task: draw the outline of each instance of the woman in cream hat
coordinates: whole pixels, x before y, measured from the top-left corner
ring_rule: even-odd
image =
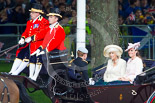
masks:
[[[123,52],[122,48],[116,45],[109,45],[105,47],[103,53],[105,57],[109,57],[110,59],[108,61],[107,68],[106,70],[103,78],[104,82],[111,82],[116,81],[125,74],[126,66],[126,61],[122,59],[121,60],[121,56]]]
[[[139,42],[132,44],[133,43],[128,43],[128,48],[124,51],[128,51],[128,54],[130,58],[127,63],[127,66],[125,75],[121,78],[119,78],[119,80],[126,81],[130,81],[128,82],[133,83],[134,80],[138,74],[142,73],[143,68],[143,64],[142,59],[141,59],[139,54],[138,49],[140,45],[140,42]]]
[[[116,45],[109,45],[105,47],[103,53],[103,54],[105,57],[109,57],[110,59],[108,61],[107,68],[104,74],[103,80],[101,80],[97,83],[94,85],[110,85],[115,84],[120,82],[117,82],[119,78],[123,76],[125,74],[126,66],[126,61],[122,59],[121,60],[121,56],[123,52],[122,48]],[[104,83],[103,81],[104,79]]]

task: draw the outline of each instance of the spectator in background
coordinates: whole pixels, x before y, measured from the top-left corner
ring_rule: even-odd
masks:
[[[5,0],[5,4],[7,8],[13,8],[15,6],[15,2],[12,0]]]
[[[24,0],[14,0],[16,1],[16,5],[22,5],[24,2]]]
[[[143,15],[145,14],[146,10],[150,7],[148,3],[148,0],[141,0],[140,2]]]
[[[72,3],[71,8],[72,6],[72,9],[76,10],[77,8],[77,4],[76,6],[77,1],[75,0],[73,0]]]
[[[0,13],[0,22],[1,24],[9,22],[8,21],[8,17],[7,16],[6,9],[3,9]]]
[[[0,11],[5,10],[7,13],[7,15],[11,13],[13,8],[14,8],[15,4],[13,1],[14,0],[0,0]]]
[[[124,19],[122,15],[119,15],[118,22],[119,25],[123,25],[124,23]]]
[[[142,12],[141,10],[137,10],[135,14],[135,24],[143,24],[144,15],[143,17]]]
[[[151,8],[155,8],[155,0],[151,0],[150,7]]]
[[[71,18],[68,23],[71,24],[76,24],[77,22],[77,14],[76,10],[73,9],[72,11],[72,15]],[[74,34],[76,31],[76,26],[72,26],[71,29],[71,34]]]
[[[70,17],[72,16],[72,10],[71,5],[66,5],[66,13],[64,13],[68,15],[68,17]]]
[[[59,8],[59,0],[53,0],[54,8]]]
[[[148,11],[145,15],[144,20],[144,24],[154,24],[155,20],[155,19]]]
[[[130,5],[125,11],[125,17],[127,17],[133,12],[134,14],[136,10],[140,9],[141,11],[140,5],[140,1],[138,0],[130,0]]]
[[[10,18],[9,18],[7,13],[7,9],[8,8],[4,9],[0,12],[0,24],[12,23],[10,22],[12,22]],[[0,26],[1,30],[0,29],[0,34],[7,34],[14,33],[14,30],[12,26]]]
[[[151,13],[155,18],[155,10],[154,12],[155,8],[155,0],[151,0],[150,7],[147,11],[147,12]]]
[[[19,24],[23,24],[26,23],[26,19],[24,7],[23,9],[21,4],[20,4],[18,5],[13,9],[13,13],[11,14],[12,16],[12,22]],[[21,18],[22,18],[22,19],[21,20]]]
[[[59,3],[66,4],[66,0],[59,0]]]
[[[59,7],[60,13],[63,17],[66,12],[66,5],[63,3],[59,3]]]
[[[86,12],[86,33],[89,35],[91,35],[91,31],[90,22],[90,12]]]
[[[118,9],[119,15],[123,16],[124,17],[125,17],[123,8],[121,3],[118,4]]]
[[[53,4],[51,4],[53,3],[48,1],[50,0],[41,0],[41,5],[42,3],[44,13],[47,14],[48,13],[47,9],[48,7],[52,7]]]
[[[5,4],[4,0],[0,0],[0,11],[4,9],[6,5]]]
[[[59,22],[62,24],[69,24],[69,18],[68,14],[66,14],[62,17],[64,18]],[[71,27],[69,26],[63,26],[64,30],[66,35],[69,35],[71,31]]]
[[[71,4],[73,0],[67,0],[66,3],[67,5],[71,5]]]

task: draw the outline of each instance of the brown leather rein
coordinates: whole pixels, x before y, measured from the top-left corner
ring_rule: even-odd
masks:
[[[19,46],[19,44],[17,44],[13,46],[1,51],[0,52],[1,53],[3,54],[0,54],[0,57],[4,55],[5,54],[6,54],[10,51]]]

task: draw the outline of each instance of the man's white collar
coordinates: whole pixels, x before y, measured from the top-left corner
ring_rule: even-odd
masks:
[[[41,15],[40,15],[34,19],[33,22],[34,23]]]
[[[50,29],[50,33],[51,33],[54,27],[54,26],[58,24],[58,22],[57,22],[53,24],[52,24],[49,26],[51,30]]]
[[[55,23],[50,25],[50,28],[52,28],[57,24],[59,23],[57,22]]]

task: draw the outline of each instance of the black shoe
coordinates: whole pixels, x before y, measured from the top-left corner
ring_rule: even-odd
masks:
[[[5,72],[1,72],[1,74],[6,75],[11,75],[11,73]]]

